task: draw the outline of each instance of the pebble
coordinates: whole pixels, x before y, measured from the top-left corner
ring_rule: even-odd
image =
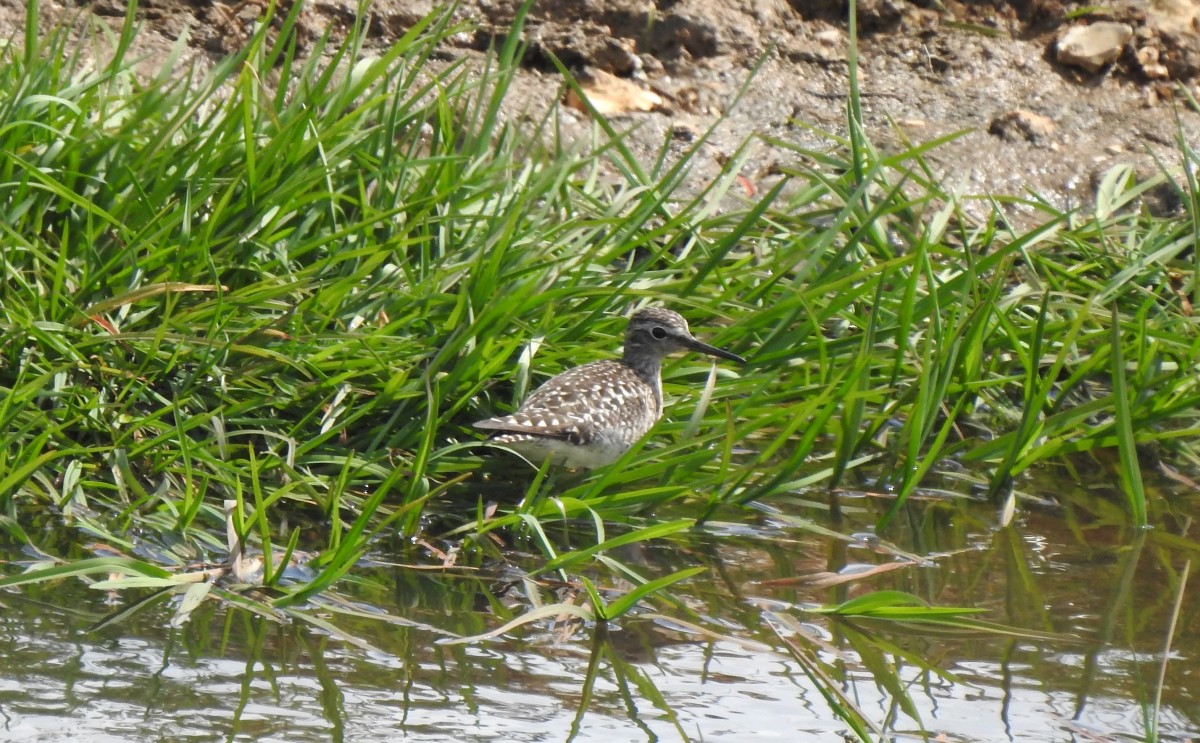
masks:
[[[1023,109],[1017,109],[996,117],[991,121],[988,132],[1007,141],[1023,139],[1036,143],[1040,142],[1054,133],[1056,129],[1054,122],[1048,117]]]
[[[1133,36],[1133,30],[1128,24],[1112,22],[1098,22],[1088,25],[1075,26],[1069,29],[1058,39],[1056,47],[1056,60],[1062,64],[1079,67],[1096,72],[1119,58],[1126,44]]]

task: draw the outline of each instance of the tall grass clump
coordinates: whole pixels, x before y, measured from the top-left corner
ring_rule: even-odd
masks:
[[[434,62],[433,51],[458,29],[446,14],[428,17],[378,55],[363,53],[361,27],[336,45],[326,35],[300,53],[299,4],[262,23],[240,52],[207,70],[176,71],[174,56],[150,82],[138,78],[128,54],[136,24],[127,23],[108,63],[94,66],[66,28],[0,56],[4,261],[0,422],[7,434],[0,449],[0,512],[9,534],[26,543],[28,525],[48,516],[125,554],[151,552],[168,567],[226,555],[224,501],[236,501],[234,530],[266,549],[265,581],[277,583],[279,564],[300,547],[316,548],[319,577],[273,600],[278,608],[308,600],[346,573],[379,533],[415,534],[428,510],[475,472],[482,460],[468,423],[509,405],[536,381],[532,370],[558,369],[616,343],[631,303],[664,300],[719,327],[740,311],[727,273],[748,266],[737,243],[758,221],[743,213],[729,232],[715,208],[736,180],[732,170],[682,206],[671,203],[685,162],[652,170],[637,167],[624,146],[586,149],[557,140],[549,117],[518,126],[499,109],[517,65],[519,32],[480,64]],[[470,535],[520,523],[537,538],[545,516],[591,514],[597,545],[611,544],[595,496],[613,492],[601,477],[584,497],[538,500],[510,518],[468,524]],[[640,471],[641,479],[665,478],[603,507],[605,514],[626,514],[687,493],[683,483],[708,455],[693,444],[685,469]],[[96,558],[43,576],[114,571],[114,558]],[[162,566],[131,559],[127,572],[163,582]],[[299,524],[318,524],[319,538],[299,544]],[[677,521],[636,538],[654,539],[691,523]],[[738,391],[717,389],[708,402],[718,410]],[[629,181],[614,187],[606,175],[613,161]],[[560,556],[551,539],[542,539],[548,559]]]
[[[920,484],[943,464],[966,463],[970,482],[983,474],[987,492],[1000,499],[1023,471],[1038,463],[1115,448],[1122,453],[1113,478],[1126,497],[1132,522],[1147,523],[1137,449],[1195,457],[1197,333],[1178,268],[1192,246],[1190,227],[1148,213],[1140,197],[1168,182],[1168,172],[1140,183],[1125,166],[1113,170],[1102,183],[1092,213],[1062,212],[1034,199],[966,199],[942,189],[924,155],[937,141],[882,155],[852,126],[840,152],[797,151],[816,166],[790,173],[804,185],[765,216],[777,229],[760,237],[759,252],[796,250],[789,270],[738,296],[755,304],[754,321],[763,327],[756,363],[789,362],[798,373],[782,375],[734,402],[734,414],[744,421],[733,438],[765,440],[752,469],[768,478],[747,477],[735,501],[762,499],[823,483],[827,486],[882,490],[896,495],[879,520],[884,526]],[[773,429],[753,414],[768,400],[780,403]],[[1012,225],[1018,220],[1031,225],[1022,232]],[[961,464],[941,470],[953,477]],[[772,467],[785,456],[788,467]]]
[[[446,426],[505,364],[515,343],[505,332],[525,303],[538,303],[544,275],[531,269],[570,263],[572,243],[601,228],[586,226],[557,245],[566,258],[520,249],[542,238],[564,205],[574,164],[531,158],[529,139],[499,119],[497,104],[513,71],[512,44],[483,72],[428,62],[436,43],[457,30],[446,16],[430,16],[377,57],[359,53],[360,28],[334,49],[326,36],[298,60],[295,5],[275,33],[264,23],[240,53],[205,72],[175,76],[167,69],[148,86],[136,79],[124,36],[111,63],[90,66],[62,29],[20,57],[10,45],[0,65],[5,88],[0,107],[5,253],[0,420],[8,433],[0,454],[0,505],[12,524],[44,508],[60,509],[69,522],[124,543],[123,529],[152,515],[173,531],[212,543],[222,498],[254,494],[257,510],[292,504],[329,520],[333,542],[369,499],[388,499],[388,514],[431,495],[445,482]]]

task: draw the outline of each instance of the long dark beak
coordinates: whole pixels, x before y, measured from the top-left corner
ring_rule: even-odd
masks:
[[[712,356],[718,357],[744,364],[747,363],[745,359],[738,355],[733,353],[710,345],[691,337],[683,339],[689,349]]]

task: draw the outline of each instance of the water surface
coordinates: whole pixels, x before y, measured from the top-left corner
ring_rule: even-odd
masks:
[[[701,564],[706,572],[673,589],[676,605],[661,600],[605,629],[569,621],[537,622],[498,639],[465,645],[440,645],[437,629],[462,635],[484,632],[502,623],[493,606],[527,610],[530,587],[513,578],[538,561],[513,550],[510,566],[484,565],[477,571],[427,572],[367,566],[337,589],[367,612],[381,610],[426,626],[406,627],[365,618],[327,617],[370,649],[295,623],[281,624],[208,600],[181,629],[169,627],[178,598],[167,598],[116,623],[93,627],[147,593],[109,594],[74,578],[0,592],[0,739],[48,741],[207,740],[356,741],[755,740],[840,740],[848,725],[836,717],[796,655],[811,659],[889,739],[920,739],[923,731],[947,741],[1073,741],[1146,739],[1145,704],[1154,699],[1162,652],[1181,573],[1198,546],[1183,530],[1195,498],[1183,492],[1164,493],[1152,531],[1129,530],[1101,481],[1080,488],[1049,467],[1019,485],[1030,496],[1012,527],[1000,529],[992,506],[963,497],[934,497],[911,504],[884,542],[829,538],[804,527],[810,519],[845,535],[862,534],[888,504],[880,497],[842,495],[840,520],[831,520],[817,492],[722,516],[702,532],[627,549],[617,558],[648,576]],[[935,604],[983,608],[989,621],[1061,636],[1058,640],[924,631],[875,623],[835,621],[805,609],[882,589],[906,590]],[[1161,738],[1182,741],[1200,737],[1200,669],[1195,591],[1186,591],[1162,690]],[[926,561],[849,584],[814,589],[800,578],[849,565],[877,565],[894,561],[896,552],[923,556]],[[881,663],[895,671],[920,720],[908,716],[877,671]],[[414,562],[421,550],[382,544],[372,559]],[[572,588],[546,582],[539,593],[548,602],[572,595]],[[30,557],[9,543],[4,557],[17,563]],[[64,546],[70,538],[57,534],[46,541]]]

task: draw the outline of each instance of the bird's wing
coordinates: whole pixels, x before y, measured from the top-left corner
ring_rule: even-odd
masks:
[[[556,429],[546,426],[540,426],[533,420],[520,413],[512,415],[497,417],[474,422],[473,427],[498,432],[524,434],[547,438],[570,440],[577,432],[567,429],[570,427],[560,427]]]
[[[588,425],[598,416],[617,412],[637,404],[642,398],[634,382],[627,378],[633,373],[615,361],[599,361],[570,369],[555,377],[532,393],[519,410],[510,415],[487,419],[474,424],[476,428],[566,440],[575,443],[586,444],[593,426]]]

